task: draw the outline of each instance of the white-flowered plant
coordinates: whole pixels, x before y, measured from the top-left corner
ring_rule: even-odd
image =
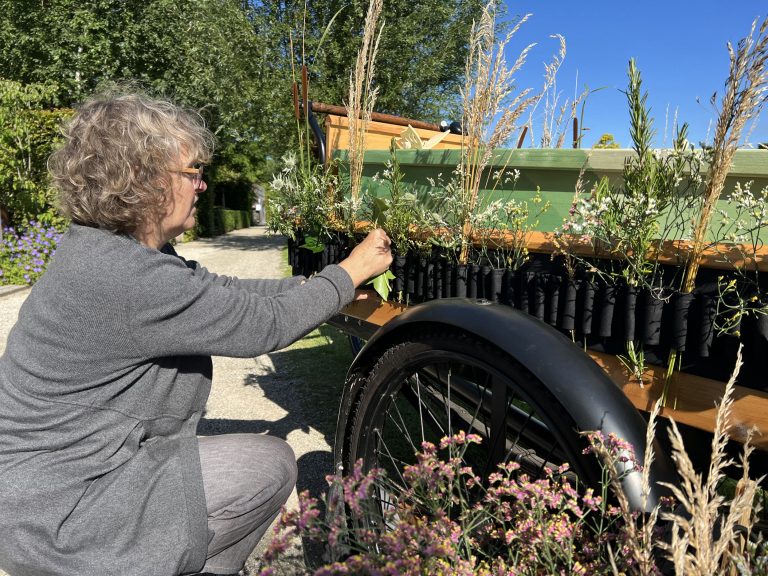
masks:
[[[758,253],[765,243],[766,230],[768,226],[768,186],[756,193],[752,191],[753,181],[743,183],[737,182],[732,193],[727,197],[724,208],[718,209],[718,226],[716,234],[717,239],[729,243],[732,250],[721,250],[721,257],[733,267],[735,274],[727,278],[720,276],[719,287],[717,326],[720,332],[736,332],[744,316],[750,314],[763,315],[768,314],[768,304],[765,300],[765,287],[760,285],[760,277],[757,270]]]
[[[330,236],[329,227],[333,220],[334,210],[334,203],[329,191],[338,189],[338,179],[331,171],[318,164],[313,165],[311,169],[307,169],[298,162],[296,155],[291,151],[282,157],[283,167],[273,177],[267,212],[267,224],[272,231],[282,234],[295,240],[297,231],[300,227],[306,235],[321,240]]]
[[[620,184],[614,186],[607,177],[599,180],[588,194],[577,193],[567,218],[557,232],[558,235],[579,235],[592,244],[597,251],[606,251],[622,262],[619,273],[630,286],[653,286],[658,278],[658,250],[652,250],[667,240],[680,240],[691,236],[692,230],[688,214],[692,201],[691,193],[702,185],[702,167],[705,157],[703,152],[694,150],[687,139],[687,125],[683,124],[678,130],[672,148],[667,150],[655,150],[650,147],[654,133],[653,122],[646,104],[647,93],[642,92],[640,73],[631,60],[629,66],[629,84],[627,95],[630,113],[630,131],[633,142],[633,154],[626,159]],[[617,274],[615,266],[610,266],[601,272],[610,275]]]

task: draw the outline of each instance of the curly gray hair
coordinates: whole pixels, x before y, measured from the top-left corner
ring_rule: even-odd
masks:
[[[59,194],[59,207],[62,213],[76,223],[130,234],[144,223],[160,217],[166,205],[170,182],[169,170],[178,164],[182,152],[193,162],[208,163],[213,151],[213,136],[198,113],[178,106],[166,100],[154,99],[140,93],[114,94],[104,93],[93,97],[82,104],[63,129],[64,143],[49,157],[48,168]]]

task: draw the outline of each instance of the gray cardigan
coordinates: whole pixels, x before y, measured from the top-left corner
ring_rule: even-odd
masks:
[[[298,277],[282,280],[241,280],[214,275],[195,264],[146,247],[127,236],[75,225],[67,232],[49,268],[27,297],[0,361],[0,567],[14,576],[76,575],[162,576],[198,571],[204,563],[208,539],[205,502],[195,430],[211,389],[211,355],[251,357],[286,346],[329,318],[354,297],[354,286],[346,271],[333,265],[300,286]]]

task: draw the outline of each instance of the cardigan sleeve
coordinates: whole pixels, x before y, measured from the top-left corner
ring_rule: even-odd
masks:
[[[129,335],[148,358],[175,355],[212,355],[249,357],[285,347],[327,320],[354,298],[354,284],[345,270],[333,264],[299,286],[294,278],[294,288],[263,295],[251,290],[240,282],[226,281],[204,269],[191,269],[175,258],[160,257],[145,260],[126,277],[127,297],[121,297]]]
[[[167,244],[162,247],[161,252],[175,257],[182,261],[186,267],[203,276],[208,275],[212,281],[220,284],[224,286],[230,286],[242,288],[251,292],[265,296],[274,295],[299,285],[307,279],[303,276],[295,276],[287,278],[277,279],[242,279],[232,276],[218,275],[209,271],[194,260],[188,260],[178,254],[175,249],[171,244]]]
[[[194,270],[203,277],[210,277],[211,281],[226,287],[239,288],[263,296],[270,296],[275,295],[298,286],[304,281],[306,281],[306,277],[302,276],[296,276],[279,279],[243,279],[232,276],[228,276],[218,275],[209,271],[195,262],[197,266]]]

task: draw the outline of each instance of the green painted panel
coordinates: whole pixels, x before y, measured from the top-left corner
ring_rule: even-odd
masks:
[[[480,194],[482,204],[498,199],[505,200],[513,198],[519,201],[530,200],[539,189],[543,199],[551,204],[549,211],[539,219],[537,230],[552,231],[561,225],[571,206],[577,181],[581,172],[583,180],[582,190],[588,191],[603,176],[619,184],[625,159],[631,154],[632,150],[517,149],[495,151],[484,178],[490,183]],[[397,155],[405,181],[427,203],[432,188],[429,178],[449,180],[460,160],[461,150],[454,149],[421,151],[407,150],[398,151]],[[752,182],[751,191],[756,194],[768,186],[768,150],[738,150],[735,155],[721,198],[729,197],[737,183]],[[387,185],[373,181],[374,175],[383,173],[390,158],[390,151],[368,151],[365,156],[363,184],[373,195],[387,195]],[[509,183],[492,188],[493,174],[501,170],[519,170],[519,176],[514,186]],[[336,154],[345,171],[346,150]],[[722,199],[717,207],[733,213]],[[768,242],[768,230],[762,234]],[[717,218],[712,227],[717,228]]]

